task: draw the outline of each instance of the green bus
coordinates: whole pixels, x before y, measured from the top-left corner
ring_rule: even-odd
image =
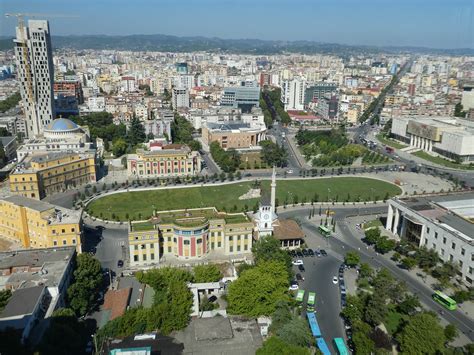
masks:
[[[316,294],[313,292],[309,292],[308,296],[307,307],[307,311],[310,312],[314,312],[315,310]]]
[[[301,289],[299,290],[298,291],[296,296],[296,300],[298,303],[299,308],[303,307],[302,306],[303,301],[305,293],[305,291]]]
[[[342,338],[334,338],[333,341],[339,355],[348,355],[349,353]]]
[[[331,235],[331,231],[326,227],[322,225],[319,226],[319,231],[322,235],[326,237],[330,237]]]
[[[439,291],[435,291],[435,292],[432,296],[434,300],[449,310],[455,310],[457,309],[457,305],[456,301],[451,298],[443,293]]]

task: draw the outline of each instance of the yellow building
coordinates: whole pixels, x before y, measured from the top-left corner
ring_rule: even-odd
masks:
[[[205,208],[201,209],[195,209],[161,212],[148,221],[131,222],[129,228],[130,266],[142,266],[159,263],[159,259],[164,256],[170,256],[180,259],[203,259],[211,253],[220,253],[225,257],[250,253],[252,248],[254,223],[243,213],[228,214],[219,212],[214,208]]]
[[[200,173],[201,169],[201,159],[198,151],[192,151],[187,145],[175,144],[166,145],[162,147],[160,143],[152,143],[149,151],[138,148],[136,154],[129,154],[127,157],[127,172],[130,177],[147,178],[187,176],[194,176]]]
[[[75,187],[96,181],[96,167],[94,154],[84,154],[60,152],[54,152],[27,156],[16,168],[10,175],[9,179],[10,183],[10,190],[15,194],[37,199],[41,199],[48,195],[64,191],[71,187]]]
[[[80,211],[71,210],[33,199],[28,198],[21,196],[11,196],[0,200],[0,235],[5,238],[21,243],[24,248],[45,248],[59,246],[75,246],[78,253],[81,252],[81,215]]]

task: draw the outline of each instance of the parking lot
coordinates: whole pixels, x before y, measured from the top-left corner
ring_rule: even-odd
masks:
[[[315,313],[324,338],[328,346],[332,347],[332,338],[341,337],[345,338],[344,324],[340,315],[341,309],[341,300],[345,301],[345,287],[343,273],[340,272],[341,260],[331,253],[323,249],[315,248],[301,250],[297,252],[290,252],[294,264],[293,268],[295,275],[295,280],[298,284],[298,289],[306,291],[303,304],[302,312],[306,312],[306,305],[309,292],[316,292],[316,300]]]

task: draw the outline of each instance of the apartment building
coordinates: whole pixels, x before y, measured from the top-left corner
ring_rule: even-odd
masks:
[[[81,212],[68,209],[26,197],[13,195],[0,200],[0,234],[4,237],[20,243],[25,248],[46,248],[60,246],[74,246],[79,254],[81,251]]]
[[[202,209],[194,209],[160,212],[147,221],[130,222],[129,233],[130,265],[135,268],[159,263],[160,258],[169,256],[184,260],[191,259],[203,259],[212,253],[220,253],[224,256],[228,256],[251,253],[254,223],[243,213],[229,214],[219,212],[214,208],[206,208]]]
[[[71,187],[75,187],[96,181],[96,168],[95,155],[88,153],[81,154],[77,153],[57,152],[49,152],[27,156],[15,169],[9,176],[10,187],[10,191],[15,194],[36,199],[41,199],[48,195],[64,191]]]

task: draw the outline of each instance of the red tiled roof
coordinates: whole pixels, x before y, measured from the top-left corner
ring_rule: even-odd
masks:
[[[303,231],[300,226],[295,222],[297,221],[287,219],[283,219],[278,221],[278,225],[275,226],[273,231],[275,238],[279,240],[298,239],[304,239],[305,235]]]
[[[110,321],[124,314],[126,310],[132,289],[130,288],[126,288],[119,290],[110,290],[105,294],[103,308],[107,310],[111,310]]]

